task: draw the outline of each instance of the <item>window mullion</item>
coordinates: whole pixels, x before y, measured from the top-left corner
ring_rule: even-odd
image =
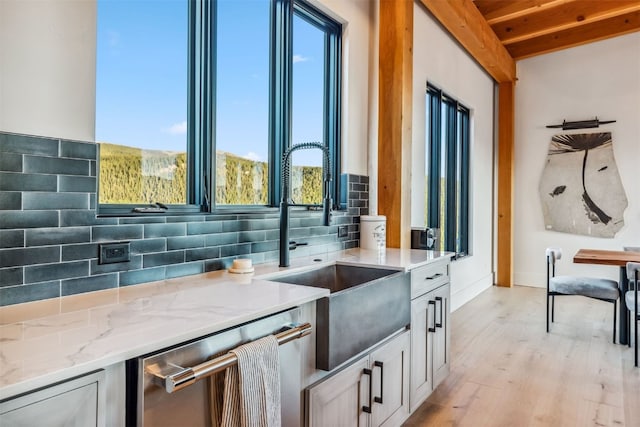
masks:
[[[338,174],[341,159],[339,147],[341,123],[341,90],[339,82],[341,81],[340,59],[341,55],[341,37],[340,28],[338,27],[327,32],[325,44],[325,56],[326,60],[325,73],[325,108],[324,106],[326,120],[325,127],[325,132],[326,143],[330,151],[331,165],[331,177],[333,181],[333,201],[335,207],[339,206],[339,196],[340,178]]]
[[[291,109],[293,41],[292,37],[293,19],[293,5],[292,0],[276,0],[272,2],[270,56],[270,90],[269,149],[270,155],[269,186],[271,187],[269,205],[277,205],[282,198],[281,189],[282,154],[291,145]]]
[[[446,120],[447,134],[446,143],[447,147],[446,160],[446,206],[445,211],[447,216],[445,236],[446,242],[445,250],[452,251],[456,251],[456,225],[457,221],[456,216],[456,157],[457,149],[456,145],[457,117],[457,110],[454,103],[447,103],[447,116]]]
[[[197,36],[199,35],[200,22],[199,18],[201,4],[198,2],[188,2],[188,20],[189,25],[188,38],[188,88],[187,95],[188,99],[187,114],[188,121],[187,128],[187,203],[198,203],[198,195],[194,185],[196,162],[198,155],[198,147],[196,141],[196,125],[198,94],[196,90],[198,83],[197,73],[198,61],[197,55],[199,43]]]
[[[469,134],[469,112],[463,109],[461,116],[461,136],[462,140],[460,145],[462,151],[460,156],[461,161],[460,206],[461,225],[460,234],[460,252],[465,255],[469,253],[469,166],[470,153]]]
[[[205,31],[203,36],[206,40],[203,56],[204,69],[206,78],[203,90],[204,94],[203,123],[200,158],[202,175],[204,184],[200,188],[200,194],[203,194],[204,199],[200,204],[206,204],[209,210],[215,207],[215,201],[216,175],[214,172],[215,163],[213,159],[215,154],[215,139],[216,101],[216,80],[215,76],[216,64],[216,56],[215,52],[216,40],[215,24],[217,17],[217,3],[210,0],[204,0],[207,4],[206,14],[204,19],[205,23]]]
[[[213,163],[211,159],[214,123],[215,119],[214,108],[215,79],[213,75],[215,68],[215,55],[212,51],[214,44],[215,4],[208,0],[197,0],[189,2],[189,16],[190,22],[189,43],[188,124],[188,143],[187,147],[188,169],[187,185],[188,197],[188,203],[199,205],[205,210],[210,210],[212,197],[211,190],[215,184],[211,171]]]
[[[428,215],[429,223],[426,225],[431,228],[439,228],[440,224],[440,200],[441,196],[440,185],[440,162],[441,153],[440,149],[441,133],[441,95],[439,92],[429,91],[430,107],[430,136],[429,134],[430,142],[429,146],[430,154],[429,177],[429,186]]]

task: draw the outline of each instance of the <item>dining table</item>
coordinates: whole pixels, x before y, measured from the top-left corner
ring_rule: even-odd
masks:
[[[628,334],[627,329],[629,313],[625,305],[624,295],[628,289],[628,280],[626,272],[626,264],[629,262],[636,262],[640,263],[640,252],[634,251],[627,251],[592,249],[579,249],[573,259],[573,263],[592,264],[615,266],[619,267],[619,279],[618,283],[621,297],[618,305],[619,315],[619,340],[620,344],[628,344]]]

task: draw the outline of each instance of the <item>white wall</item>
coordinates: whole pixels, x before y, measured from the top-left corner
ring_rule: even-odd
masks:
[[[48,0],[44,1],[0,0],[0,130],[12,132],[93,141],[95,137],[96,0]],[[377,50],[371,51],[370,37],[378,31],[371,23],[372,11],[377,9],[377,1],[316,0],[316,5],[344,24],[343,58],[344,68],[342,135],[343,140],[342,159],[343,172],[364,175],[368,174],[368,154],[370,118],[370,88],[377,94],[377,85],[369,85],[370,52],[377,57]],[[372,120],[377,124],[377,109]]]
[[[575,274],[596,275],[618,279],[618,268],[573,264],[571,259],[578,248],[588,248],[621,250],[623,246],[640,246],[640,129],[640,33],[636,33],[519,61],[517,65],[518,80],[515,92],[515,126],[514,283],[521,285],[545,286],[545,272],[544,249],[549,246],[562,247],[565,255],[559,267],[561,274]],[[561,132],[557,129],[546,129],[545,125],[567,121],[592,119],[596,116],[603,120],[618,120],[613,124],[602,126],[598,130],[612,132],[614,155],[629,203],[624,216],[625,225],[613,239],[582,236],[545,230],[538,190],[538,186],[552,135]],[[586,129],[577,133],[595,131]]]
[[[471,172],[470,177],[471,209],[470,240],[471,256],[455,261],[451,266],[452,308],[456,309],[493,284],[492,245],[493,168],[494,160],[493,144],[494,96],[494,82],[443,29],[422,6],[414,4],[414,46],[413,101],[412,192],[412,226],[424,226],[425,126],[425,101],[427,81],[435,85],[471,109]]]
[[[377,27],[371,25],[372,12],[378,8],[378,1],[348,0],[318,0],[313,3],[326,13],[343,24],[343,87],[342,106],[343,110],[342,121],[342,172],[363,175],[368,175],[368,148],[370,119],[377,123],[377,110],[370,116],[369,104],[370,99],[377,96],[377,85],[370,85],[370,79],[369,68],[372,54],[377,57],[377,50],[370,50],[370,40],[377,32]],[[370,88],[375,91],[370,94]]]
[[[0,0],[0,130],[12,132],[93,141],[95,132],[95,60],[96,26],[95,21],[96,5],[94,0],[66,0],[46,1]]]

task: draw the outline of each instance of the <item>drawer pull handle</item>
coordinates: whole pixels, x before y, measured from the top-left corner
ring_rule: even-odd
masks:
[[[425,280],[433,280],[437,278],[442,276],[442,273],[437,273],[434,275],[425,277]]]
[[[428,327],[428,332],[436,332],[436,302],[432,300],[428,301],[429,306],[430,305],[433,305],[433,321],[434,327],[432,327],[434,328]]]
[[[369,376],[369,399],[368,406],[364,405],[362,408],[363,412],[371,414],[372,400],[372,370],[367,368],[363,368],[363,374]]]
[[[443,301],[442,297],[436,297],[435,300],[440,302],[440,321],[437,323],[435,323],[435,327],[438,328],[442,328],[443,320],[443,310],[444,308]],[[435,306],[434,308],[434,322],[435,320]]]
[[[381,404],[383,403],[383,388],[384,390],[383,383],[383,375],[384,377],[383,370],[383,362],[377,361],[374,362],[374,367],[379,367],[380,369],[380,396],[378,397],[374,397],[374,402]]]

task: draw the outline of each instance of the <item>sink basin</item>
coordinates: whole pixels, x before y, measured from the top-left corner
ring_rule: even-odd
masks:
[[[290,274],[270,279],[274,281],[329,289],[330,295],[317,301],[316,312],[316,369],[331,370],[350,358],[372,346],[410,323],[410,274],[393,270],[335,264],[310,270]]]
[[[334,264],[319,268],[293,273],[274,279],[274,281],[329,289],[332,294],[356,286],[378,279],[398,273],[398,271],[392,270]]]

